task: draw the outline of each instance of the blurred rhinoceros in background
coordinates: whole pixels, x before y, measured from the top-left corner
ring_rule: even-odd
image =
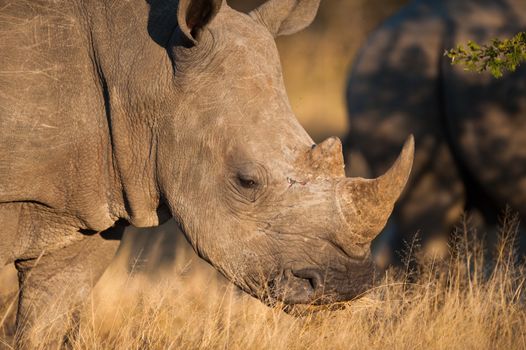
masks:
[[[418,0],[412,2],[386,21],[370,35],[355,61],[348,84],[347,99],[351,130],[344,143],[349,172],[355,175],[380,173],[395,156],[397,146],[408,133],[414,133],[417,147],[413,173],[408,190],[397,207],[386,230],[388,244],[394,252],[401,248],[400,243],[419,231],[424,239],[449,233],[460,220],[464,210],[475,210],[487,225],[493,225],[501,209],[508,203],[526,220],[526,66],[497,80],[490,75],[465,72],[462,67],[452,66],[444,54],[444,50],[468,41],[487,42],[496,37],[510,37],[520,31],[526,30],[526,0]]]
[[[292,305],[351,300],[367,290],[374,278],[374,265],[370,255],[370,241],[382,230],[410,174],[413,156],[413,138],[408,139],[399,159],[387,173],[374,180],[345,178],[341,142],[335,137],[316,145],[295,118],[287,98],[274,36],[291,34],[307,26],[314,19],[320,0],[269,0],[247,15],[231,9],[224,0],[191,0],[36,2],[7,0],[0,3],[0,265],[16,263],[20,286],[17,326],[18,345],[33,348],[61,333],[70,308],[86,297],[114,255],[125,224],[151,228],[173,216],[198,254],[244,291],[270,304],[279,301]]]

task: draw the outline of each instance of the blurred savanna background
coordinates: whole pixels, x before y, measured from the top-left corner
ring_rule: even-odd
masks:
[[[316,20],[308,29],[294,35],[278,38],[277,43],[282,60],[285,82],[292,106],[299,120],[315,140],[319,142],[330,136],[344,137],[349,125],[346,108],[345,91],[350,69],[358,50],[364,43],[368,34],[383,20],[410,1],[406,0],[330,0],[322,3]],[[236,2],[243,3],[244,10],[264,1],[232,1],[232,6],[238,6]]]
[[[382,283],[362,299],[341,305],[335,310],[325,310],[293,316],[285,313],[278,307],[269,308],[239,291],[194,253],[172,221],[155,230],[128,229],[117,258],[98,284],[92,298],[80,307],[79,333],[69,341],[74,349],[176,349],[185,348],[278,349],[303,349],[426,348],[513,349],[526,348],[525,271],[515,250],[515,236],[519,230],[519,218],[510,210],[501,216],[494,244],[486,247],[466,218],[455,228],[444,255],[420,254],[418,240],[407,242],[403,247],[399,266],[387,270]],[[379,24],[410,1],[404,0],[323,0],[316,20],[307,30],[289,37],[280,37],[277,41],[283,67],[285,82],[293,109],[302,124],[317,142],[334,135],[345,138],[349,129],[346,95],[349,74],[359,48],[364,44],[367,37]],[[0,271],[0,349],[12,347],[17,288],[15,268],[7,267]],[[228,0],[229,5],[246,12],[265,1],[261,0]]]

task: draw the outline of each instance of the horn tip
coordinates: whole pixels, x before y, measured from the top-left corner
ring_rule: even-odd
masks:
[[[398,184],[399,188],[397,198],[400,194],[400,193],[407,183],[409,179],[412,170],[414,158],[414,151],[415,147],[414,143],[414,136],[411,134],[407,139],[404,144],[403,148],[394,164],[388,172],[382,176],[382,178],[394,180]]]
[[[413,158],[414,160],[415,143],[414,136],[412,133],[406,140],[404,144],[401,156],[401,158],[404,162],[408,162],[410,163],[410,167],[412,168]]]

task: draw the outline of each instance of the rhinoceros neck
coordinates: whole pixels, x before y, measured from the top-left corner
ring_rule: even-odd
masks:
[[[166,14],[172,9],[164,5],[163,17],[153,18],[159,10],[150,7],[146,1],[140,2],[112,4],[97,0],[93,0],[86,6],[87,20],[93,58],[104,97],[105,109],[111,141],[113,160],[112,166],[118,180],[113,192],[112,206],[116,211],[116,216],[123,218],[138,227],[156,226],[159,222],[157,211],[160,199],[155,172],[157,139],[156,128],[159,116],[167,114],[176,97],[172,80],[172,64],[166,50],[163,46],[173,29],[175,18],[171,22]]]

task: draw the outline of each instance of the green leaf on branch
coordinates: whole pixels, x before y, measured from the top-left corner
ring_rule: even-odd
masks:
[[[526,32],[521,32],[510,39],[494,39],[488,44],[481,45],[470,40],[466,45],[459,45],[454,49],[446,50],[444,55],[450,58],[453,65],[459,65],[464,66],[466,70],[480,73],[488,71],[497,78],[503,77],[504,72],[514,72],[522,63],[526,62]]]

